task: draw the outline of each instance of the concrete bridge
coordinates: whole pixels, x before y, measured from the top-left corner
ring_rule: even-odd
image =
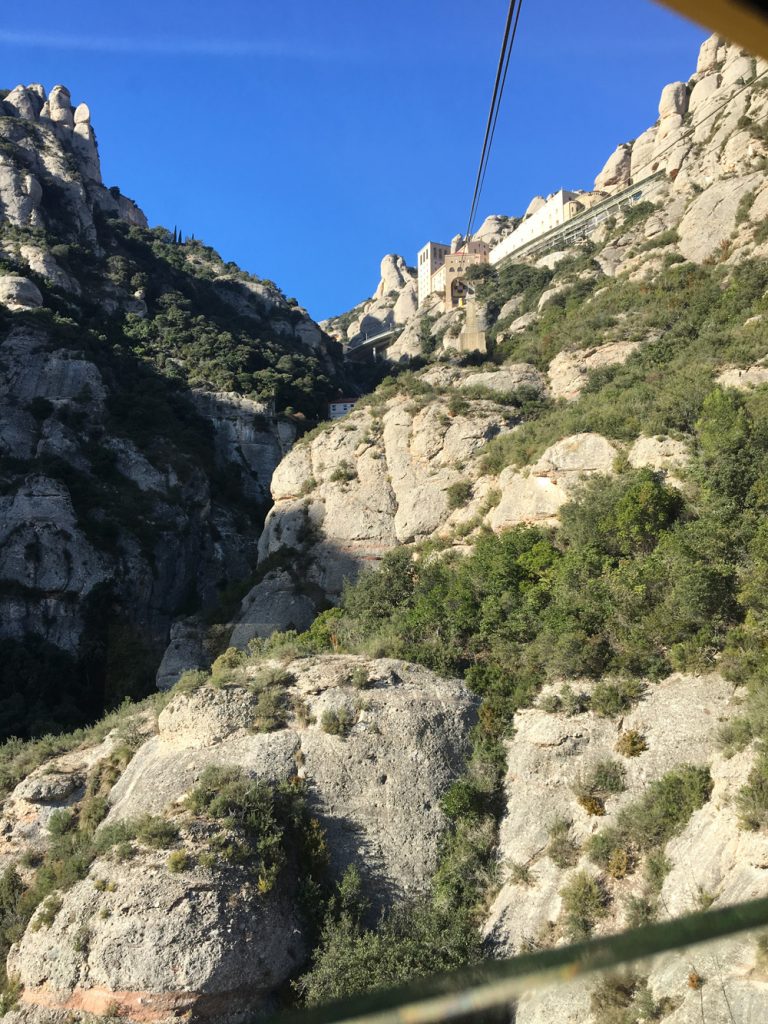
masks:
[[[361,360],[369,357],[375,359],[382,357],[394,340],[403,330],[402,325],[392,325],[374,333],[359,334],[348,341],[345,347],[345,358],[352,360]]]

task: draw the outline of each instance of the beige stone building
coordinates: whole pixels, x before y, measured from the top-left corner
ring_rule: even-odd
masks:
[[[458,234],[448,246],[443,243],[428,242],[418,254],[418,299],[419,305],[429,294],[436,293],[444,300],[444,307],[447,311],[465,303],[468,287],[464,279],[467,269],[473,265],[488,263],[490,247],[484,242],[477,240],[470,240],[466,245]]]
[[[604,197],[602,193],[577,193],[562,189],[544,201],[509,234],[490,251],[488,262],[493,266],[534,239],[563,224]]]

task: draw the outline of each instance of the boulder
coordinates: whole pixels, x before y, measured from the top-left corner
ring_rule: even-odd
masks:
[[[727,60],[722,69],[722,87],[725,88],[729,86],[739,86],[751,80],[754,75],[754,58],[743,54],[739,54]]]
[[[578,397],[587,384],[589,373],[598,368],[624,363],[640,346],[640,342],[613,342],[601,346],[585,349],[560,352],[551,362],[548,369],[549,384],[553,397],[572,401]]]
[[[177,621],[171,627],[168,645],[164,653],[156,674],[156,685],[159,690],[167,690],[173,687],[185,671],[190,670],[207,668],[210,661],[204,646],[205,629],[201,622],[194,618]]]
[[[537,212],[546,204],[546,199],[539,195],[537,195],[532,198],[527,207],[523,216],[526,218]]]
[[[747,368],[728,368],[722,371],[717,378],[717,384],[725,388],[732,388],[745,391],[768,383],[768,365],[759,363]]]
[[[708,106],[719,89],[721,80],[719,74],[713,73],[699,79],[694,85],[691,91],[689,99],[689,109],[691,113],[697,115],[696,119],[698,119],[698,113]]]
[[[416,312],[418,307],[417,292],[417,282],[411,281],[404,285],[393,307],[393,315],[395,324],[406,324]]]
[[[676,82],[665,86],[662,92],[659,104],[659,115],[662,120],[671,115],[685,115],[688,108],[688,88],[685,82]]]
[[[727,43],[720,37],[716,35],[710,35],[701,45],[698,57],[696,71],[697,75],[704,74],[717,68],[725,59]]]
[[[282,877],[272,891],[261,895],[247,867],[220,862],[214,867],[196,867],[190,871],[172,873],[167,866],[168,853],[144,850],[132,860],[119,863],[112,859],[99,859],[92,866],[88,876],[66,892],[53,922],[44,925],[45,904],[39,910],[9,960],[9,968],[23,986],[22,1006],[47,1010],[72,1011],[141,1022],[175,1019],[184,1014],[236,1021],[246,1019],[305,960],[306,943],[295,897],[295,879]]]
[[[532,472],[540,476],[546,476],[569,491],[578,485],[582,477],[598,473],[607,474],[611,473],[617,452],[615,447],[605,438],[595,433],[584,432],[564,438],[548,448],[534,466]]]
[[[28,278],[16,275],[6,275],[0,276],[0,303],[13,310],[41,307],[43,303],[43,298],[37,286]]]
[[[302,593],[296,579],[286,571],[279,570],[270,572],[251,589],[241,603],[237,624],[232,632],[229,645],[238,648],[245,648],[252,639],[258,637],[267,638],[277,631],[296,630],[300,632],[307,630],[320,609],[307,593]]]
[[[635,468],[647,467],[661,473],[672,474],[686,465],[689,460],[688,446],[682,441],[669,437],[655,437],[639,436],[630,448],[628,454],[628,463]]]
[[[91,119],[90,109],[86,103],[81,103],[75,108],[73,120],[75,125],[82,124],[90,124],[90,117]]]
[[[473,233],[473,240],[483,241],[490,245],[496,244],[507,234],[513,229],[515,222],[512,218],[496,215],[489,215],[485,219],[480,227]]]
[[[406,262],[402,257],[396,254],[387,254],[382,258],[380,270],[380,281],[373,298],[384,298],[394,291],[399,291],[411,278]]]
[[[601,172],[597,175],[594,186],[596,190],[617,190],[628,184],[630,179],[631,153],[631,144],[620,144],[608,159]]]
[[[4,102],[5,106],[12,109],[16,116],[32,121],[36,120],[40,108],[38,104],[38,97],[23,86],[18,85],[6,96]]]
[[[692,262],[701,263],[714,254],[722,244],[728,241],[734,229],[737,210],[741,197],[763,184],[763,176],[757,172],[738,177],[726,178],[714,181],[709,187],[695,197],[678,225],[679,250],[684,257]]]
[[[71,104],[71,99],[69,90],[65,86],[59,85],[55,85],[48,96],[48,117],[54,122],[69,128],[74,128],[74,119]]]
[[[42,219],[39,210],[42,193],[42,188],[38,179],[30,171],[19,167],[0,152],[0,201],[4,216],[10,223],[19,227],[38,227],[42,225]]]
[[[352,656],[327,656],[293,661],[285,667],[287,683],[282,684],[288,709],[285,726],[270,732],[253,731],[259,696],[246,687],[201,688],[192,694],[176,696],[158,718],[158,735],[143,745],[113,789],[108,823],[165,810],[191,788],[202,769],[209,764],[237,765],[251,775],[277,781],[299,775],[308,785],[311,802],[326,829],[334,873],[340,874],[353,862],[359,865],[379,906],[387,904],[396,895],[423,893],[436,863],[439,841],[446,825],[439,797],[461,771],[469,748],[469,733],[476,719],[476,701],[459,681],[441,678],[422,667],[391,659],[368,659]],[[343,708],[353,722],[347,735],[335,735],[323,729],[323,715],[337,713]],[[358,675],[367,679],[363,689],[355,683]],[[258,675],[258,667],[246,671]]]
[[[631,171],[632,181],[637,182],[648,176],[652,173],[653,154],[655,147],[658,128],[653,126],[641,134],[632,145],[631,162]]]
[[[545,378],[538,369],[531,364],[525,363],[506,364],[498,369],[481,371],[467,374],[456,381],[454,385],[461,389],[479,387],[502,394],[510,394],[522,389],[533,391],[539,394],[544,394],[547,389]]]
[[[540,312],[558,296],[568,292],[572,288],[572,284],[568,283],[558,283],[544,290],[539,298],[536,311]],[[511,326],[514,328],[514,324]]]
[[[537,314],[534,310],[517,317],[508,327],[507,330],[511,333],[517,333],[527,329],[530,326],[534,325],[539,319]]]
[[[611,474],[618,450],[599,434],[582,433],[565,438],[548,448],[534,465],[521,470],[514,466],[504,469],[499,476],[497,485],[501,493],[500,502],[486,515],[486,523],[496,532],[522,524],[557,525],[559,508],[572,498],[583,479],[596,473]]]

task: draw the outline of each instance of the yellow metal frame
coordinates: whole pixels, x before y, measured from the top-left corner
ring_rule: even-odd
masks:
[[[691,0],[660,0],[660,2],[721,35],[728,40],[739,44],[751,53],[768,59],[768,4],[759,0]]]

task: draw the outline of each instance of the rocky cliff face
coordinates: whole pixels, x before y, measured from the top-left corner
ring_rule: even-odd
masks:
[[[323,321],[320,326],[331,336],[342,342],[352,339],[362,334],[373,335],[393,326],[405,324],[417,310],[417,282],[415,269],[408,266],[403,258],[395,254],[386,254],[381,261],[380,280],[371,299],[364,301],[343,315]]]
[[[618,145],[596,177],[590,201],[603,198],[663,171],[666,179],[652,197],[657,209],[645,222],[641,231],[629,232],[602,246],[603,254],[597,257],[602,274],[613,276],[627,272],[645,276],[654,272],[671,252],[698,263],[721,257],[737,261],[756,246],[749,226],[762,220],[768,209],[764,184],[766,91],[766,64],[734,45],[712,36],[701,49],[694,73],[686,80],[665,85],[659,100],[659,120],[635,139]],[[441,300],[432,295],[406,316],[402,303],[396,316],[390,308],[400,293],[395,286],[388,305],[381,306],[381,284],[374,298],[342,316],[325,322],[340,341],[350,323],[349,336],[359,333],[362,315],[371,314],[370,326],[403,324],[403,330],[387,353],[393,361],[405,361],[450,347],[462,327],[464,312],[458,309],[445,314]],[[520,218],[495,215],[487,218],[473,236],[494,245],[546,201],[542,196],[534,196]],[[499,318],[510,322],[512,330],[523,330],[536,320],[536,311],[525,311],[526,321],[510,306]],[[609,228],[595,234],[596,244],[605,243]],[[386,256],[382,263],[382,278],[385,267],[402,258]],[[557,253],[542,259],[541,266],[550,266]],[[490,319],[495,321],[500,311],[492,307]]]
[[[298,420],[277,414],[287,408],[317,416],[340,373],[337,349],[311,320],[273,284],[250,277],[198,242],[178,240],[163,229],[150,230],[136,204],[101,182],[98,152],[87,105],[72,107],[68,90],[33,85],[8,92],[0,110],[0,457],[2,537],[0,548],[0,640],[27,650],[46,642],[69,654],[68,685],[41,699],[39,712],[29,715],[24,681],[9,678],[0,732],[4,735],[55,726],[58,712],[71,723],[125,694],[146,691],[176,616],[216,604],[223,589],[250,573],[272,472],[295,438]],[[116,668],[129,651],[135,671]],[[64,711],[67,687],[76,707]],[[312,388],[295,385],[313,375]]]
[[[375,915],[398,898],[423,892],[434,869],[445,822],[439,798],[463,768],[476,715],[475,701],[461,684],[399,661],[340,657],[241,668],[221,689],[206,684],[189,693],[178,693],[158,716],[157,733],[141,745],[111,787],[106,789],[109,811],[95,838],[94,858],[86,877],[41,906],[11,956],[8,969],[24,986],[17,1019],[43,1021],[59,1010],[117,1015],[136,1021],[169,1020],[186,1011],[197,1017],[238,1021],[272,1000],[279,986],[307,961],[311,928],[302,892],[309,864],[289,848],[269,886],[246,858],[216,838],[215,812],[192,811],[188,797],[213,765],[223,786],[227,770],[244,773],[243,778],[304,793],[333,876],[340,878],[351,865],[362,873]],[[45,762],[10,794],[2,821],[8,852],[44,855],[54,813],[83,813],[89,784],[120,743],[112,733],[101,745]],[[280,721],[264,724],[264,692],[277,684],[284,708]],[[171,828],[152,836],[136,822],[165,821]],[[227,825],[230,845],[239,834],[231,816]]]
[[[545,688],[537,708],[518,714],[516,738],[508,744],[505,810],[500,832],[499,857],[507,872],[484,927],[490,944],[499,955],[512,955],[572,936],[573,914],[568,898],[569,886],[585,874],[601,884],[605,901],[594,923],[595,934],[608,934],[637,924],[638,909],[655,902],[662,921],[711,906],[725,906],[765,896],[767,836],[743,831],[734,808],[735,798],[748,777],[752,759],[747,752],[727,760],[717,747],[718,730],[740,710],[732,685],[715,674],[696,677],[675,675],[652,687],[630,712],[613,721],[588,711],[551,710],[557,688]],[[764,980],[759,949],[753,937],[739,937],[691,952],[689,960],[678,955],[661,957],[645,968],[638,990],[647,985],[657,1004],[669,1007],[663,1019],[678,1024],[704,1019],[761,1019],[768,1006],[768,988]],[[595,837],[605,835],[636,808],[654,786],[685,766],[697,766],[711,773],[711,793],[673,838],[640,854],[640,860],[625,859],[623,848],[605,872],[595,862]],[[524,998],[516,1013],[517,1024],[552,1020],[588,1024],[602,1019],[592,996],[596,984],[590,982]],[[588,786],[597,765],[614,765],[621,783],[603,800],[590,804]],[[662,855],[664,869],[655,892],[648,881],[648,863]],[[692,971],[709,981],[698,990],[687,982]],[[576,689],[588,695],[593,688],[589,683]]]
[[[218,577],[234,578],[257,545],[257,581],[242,603],[228,649],[208,674],[187,673],[155,721],[145,708],[110,733],[69,739],[55,757],[47,745],[12,747],[0,758],[2,867],[16,866],[0,887],[0,933],[20,988],[9,1020],[34,1024],[88,1015],[158,1022],[177,1014],[227,1021],[270,1009],[298,970],[337,971],[337,994],[445,967],[451,923],[467,919],[485,955],[508,956],[766,893],[764,714],[765,427],[768,204],[765,65],[715,37],[704,44],[695,76],[662,90],[658,124],[614,153],[595,182],[607,195],[640,174],[662,172],[650,200],[622,210],[573,248],[477,274],[476,289],[487,318],[490,356],[481,363],[448,351],[461,317],[429,306],[408,316],[397,351],[430,356],[420,370],[391,377],[344,418],[293,442],[294,416],[275,417],[264,390],[280,373],[281,404],[312,410],[296,379],[308,365],[332,380],[334,349],[273,287],[224,268],[209,252],[115,217],[94,216],[96,284],[65,251],[49,253],[75,286],[67,292],[16,256],[0,285],[7,309],[4,364],[11,401],[7,432],[23,454],[3,459],[9,620],[65,643],[126,599],[150,621],[173,618],[192,572],[199,594]],[[766,1017],[765,946],[749,935],[687,957],[666,956],[624,978],[528,995],[509,1014],[519,1023],[626,1024],[662,1018],[675,1024]],[[398,257],[386,257],[375,298],[327,327],[339,337],[391,322],[414,277]],[[320,861],[335,879],[360,877],[372,904],[364,927],[338,894],[320,903],[328,931],[318,940],[307,895],[318,894]],[[163,686],[208,658],[197,620],[177,621],[163,665]],[[147,436],[131,417],[129,394],[157,394],[173,413]],[[233,338],[248,348],[252,321],[272,354],[290,349],[290,361],[230,364]],[[441,910],[438,954],[419,959],[419,916]],[[37,909],[19,932],[5,910],[19,885]],[[250,513],[269,475],[273,504],[259,538]],[[344,586],[397,548],[405,551],[347,595]],[[50,874],[64,850],[80,857],[69,875]],[[149,259],[165,283],[156,294],[142,275]],[[452,676],[458,663],[482,699]],[[433,670],[381,654],[404,651]],[[202,301],[204,325],[190,323],[188,312]],[[136,369],[136,350],[153,366],[151,376]],[[104,325],[105,302],[122,327]],[[211,359],[198,353],[202,326]],[[84,327],[65,322],[75,307]]]
[[[640,436],[630,444],[613,442],[598,433],[584,431],[552,443],[531,466],[512,465],[497,473],[485,471],[487,443],[517,429],[526,395],[548,400],[548,379],[531,364],[512,364],[492,369],[434,368],[415,378],[415,398],[406,393],[365,405],[318,435],[297,445],[274,472],[273,503],[259,545],[260,579],[245,598],[230,643],[243,648],[254,636],[267,637],[277,629],[307,629],[317,612],[340,599],[344,583],[400,545],[438,539],[442,545],[462,549],[484,530],[502,531],[516,525],[557,525],[559,508],[573,497],[585,479],[594,474],[610,475],[623,458],[636,468],[649,467],[672,479],[687,460],[686,443],[672,438]]]
[[[658,280],[678,262],[730,268],[768,255],[763,225],[768,214],[765,126],[768,109],[767,66],[731,44],[708,40],[689,83],[673,83],[661,92],[659,124],[619,149],[596,179],[596,188],[607,194],[649,175],[665,171],[650,201],[599,227],[581,248],[559,251],[479,278],[477,292],[486,309],[495,366],[459,369],[437,368],[424,371],[396,397],[383,396],[293,451],[276,470],[272,487],[274,502],[259,549],[259,561],[269,575],[248,594],[232,641],[239,645],[276,628],[306,627],[323,601],[337,601],[344,581],[394,546],[439,536],[457,544],[482,525],[497,531],[522,523],[556,524],[558,510],[584,475],[611,472],[616,458],[671,474],[686,462],[686,438],[642,433],[610,439],[589,428],[553,436],[553,445],[528,464],[509,464],[499,473],[488,473],[480,456],[491,437],[518,432],[526,400],[532,397],[543,407],[559,401],[576,402],[590,382],[637,357],[660,339],[664,328],[645,326],[637,297],[628,297],[634,285]],[[441,315],[433,297],[408,322],[389,355],[423,355],[425,336],[448,344],[461,327],[462,310]],[[568,309],[591,324],[577,327],[575,339],[556,325]],[[290,582],[290,562],[298,551],[304,560],[298,588]],[[519,362],[513,353],[525,354],[532,362]],[[464,498],[458,501],[456,487],[464,485]],[[762,379],[758,367],[747,380]]]

